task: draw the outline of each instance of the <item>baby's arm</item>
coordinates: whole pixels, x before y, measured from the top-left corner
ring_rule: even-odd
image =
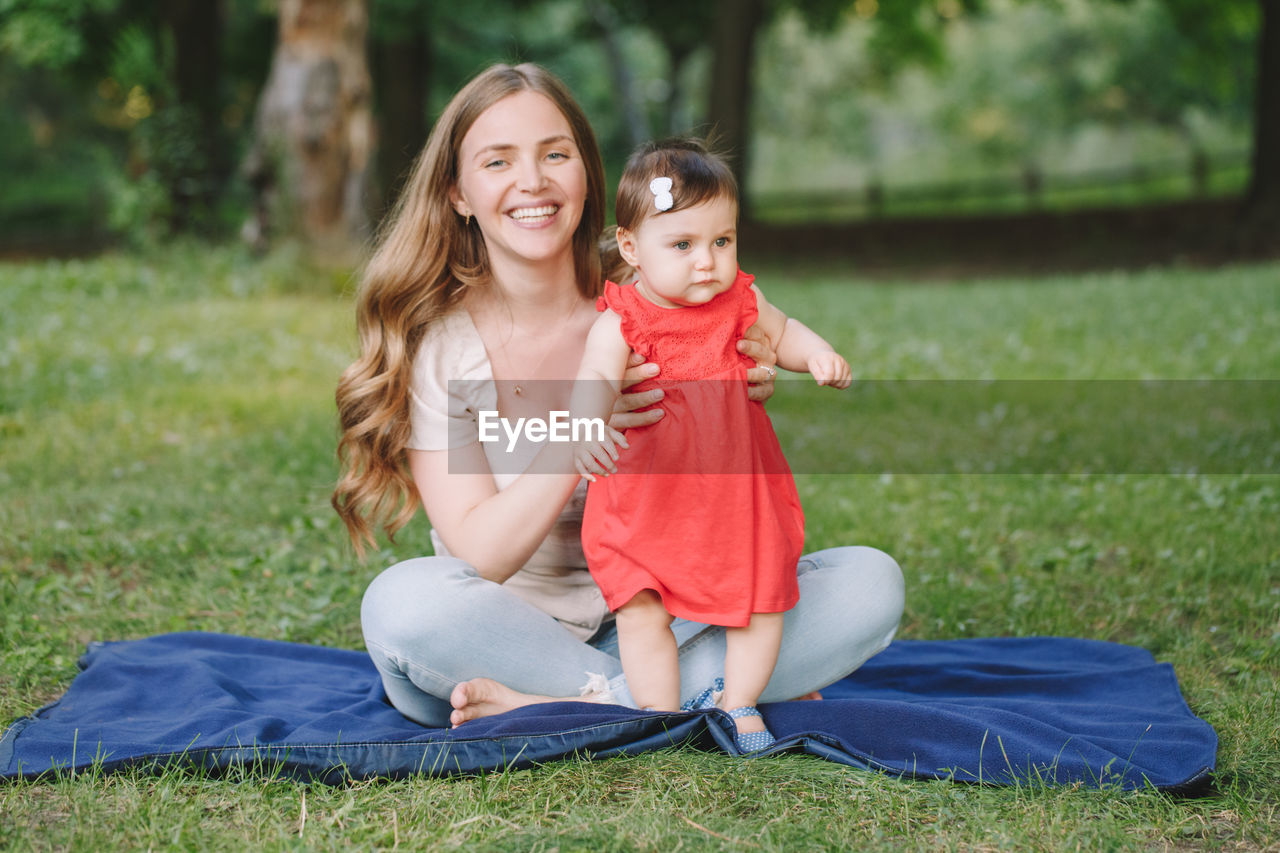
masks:
[[[757,323],[769,338],[776,352],[778,365],[790,371],[811,373],[819,385],[830,385],[841,390],[850,386],[852,377],[850,366],[844,358],[837,354],[827,341],[796,319],[787,317],[783,312],[766,300],[759,288],[753,285],[752,289],[756,297],[759,316]]]
[[[602,423],[607,422],[621,387],[631,349],[621,332],[621,317],[611,310],[605,310],[597,319],[590,331],[570,402],[571,418],[596,418]],[[581,475],[593,481],[595,474],[607,474],[616,471],[617,445],[628,446],[621,432],[606,426],[604,441],[590,440],[580,442],[575,449],[575,466]]]

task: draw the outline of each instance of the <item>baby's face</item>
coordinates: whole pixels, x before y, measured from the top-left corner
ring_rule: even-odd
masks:
[[[731,198],[719,197],[679,211],[648,216],[633,233],[619,228],[619,247],[624,257],[638,271],[640,292],[652,302],[664,307],[679,307],[703,304],[729,288],[735,280],[737,272],[737,204]]]

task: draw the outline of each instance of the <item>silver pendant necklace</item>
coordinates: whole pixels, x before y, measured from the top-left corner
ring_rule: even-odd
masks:
[[[531,379],[536,379],[537,374],[561,338],[570,318],[578,307],[576,301],[561,319],[553,334],[549,336],[550,341],[543,351],[541,356],[527,376]],[[524,397],[526,388],[518,382],[512,388],[514,395]],[[510,361],[505,342],[502,346],[503,361]]]

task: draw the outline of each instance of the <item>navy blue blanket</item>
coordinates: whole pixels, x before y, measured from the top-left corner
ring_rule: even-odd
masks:
[[[570,756],[602,757],[682,744],[735,752],[722,712],[647,713],[614,706],[567,702],[531,706],[449,730],[424,728],[404,718],[388,704],[376,672],[365,653],[207,633],[179,633],[125,642],[92,644],[80,663],[82,670],[60,700],[13,724],[0,740],[0,777],[34,776],[95,766],[104,771],[140,764],[156,767],[176,762],[217,770],[240,764],[265,774],[281,773],[335,783],[350,778],[444,775],[525,766]],[[804,752],[838,762],[908,777],[1006,784],[1042,782],[1191,792],[1205,785],[1215,764],[1215,730],[1189,712],[1171,667],[1138,648],[1073,638],[897,641],[848,678],[824,690],[825,700],[779,703],[761,708],[780,749]]]

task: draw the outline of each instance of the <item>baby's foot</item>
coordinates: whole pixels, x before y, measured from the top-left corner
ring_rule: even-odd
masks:
[[[758,752],[775,744],[775,739],[765,726],[762,716],[756,707],[748,705],[727,710],[735,725],[734,741],[739,751],[744,754]]]
[[[735,719],[735,724],[739,733],[755,733],[768,731],[762,717],[757,715],[750,716],[745,715]]]

